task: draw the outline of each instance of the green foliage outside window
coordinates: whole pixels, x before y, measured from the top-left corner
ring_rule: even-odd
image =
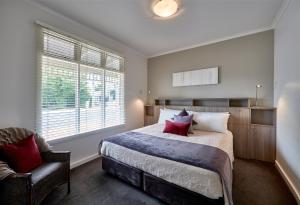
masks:
[[[55,109],[70,108],[74,108],[75,106],[75,102],[76,82],[70,80],[65,77],[61,76],[49,76],[43,81],[42,92],[42,97],[43,101],[47,107],[42,106],[45,108]],[[86,81],[81,81],[80,84],[80,107],[84,107],[87,101],[91,100],[91,96],[88,89]]]

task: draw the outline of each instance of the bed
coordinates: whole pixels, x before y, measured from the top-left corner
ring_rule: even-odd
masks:
[[[105,171],[137,187],[169,204],[233,204],[231,192],[226,192],[232,187],[232,176],[227,183],[227,191],[225,186],[224,179],[216,171],[186,163],[181,161],[177,161],[167,157],[156,156],[155,152],[150,154],[141,150],[136,149],[137,144],[132,147],[128,147],[118,143],[122,139],[129,133],[127,133],[116,141],[105,140],[100,143],[99,152],[102,156],[102,166]],[[163,133],[164,124],[158,123],[156,124],[131,131],[128,135],[138,135],[137,138],[146,137],[152,139],[158,140],[158,143],[163,143],[166,139],[166,144],[173,143],[188,143],[185,145],[195,145],[200,146],[204,145],[208,148],[215,148],[213,152],[220,150],[225,153],[230,162],[230,169],[227,165],[224,175],[232,175],[232,164],[234,159],[233,152],[233,134],[228,130],[224,133],[195,130],[187,137],[167,133]]]

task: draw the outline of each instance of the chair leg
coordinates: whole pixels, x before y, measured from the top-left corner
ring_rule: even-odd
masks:
[[[33,205],[32,194],[33,193],[30,193],[29,198],[28,205]]]
[[[70,194],[71,189],[70,178],[69,179],[67,185],[68,186],[67,190],[67,194]]]
[[[68,176],[68,180],[67,187],[68,185],[67,190],[67,194],[70,194],[71,190],[71,176],[70,163],[69,165]]]

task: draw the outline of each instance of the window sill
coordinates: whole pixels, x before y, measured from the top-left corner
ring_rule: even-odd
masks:
[[[92,135],[99,134],[104,132],[111,131],[117,129],[125,128],[125,125],[127,124],[120,124],[122,125],[118,125],[101,129],[88,132],[86,132],[70,136],[63,137],[61,138],[46,140],[46,142],[50,144],[50,146],[57,144],[63,143],[72,140],[79,138],[86,137]]]

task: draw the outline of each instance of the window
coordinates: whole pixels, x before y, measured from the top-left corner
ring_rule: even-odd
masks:
[[[62,35],[42,27],[41,32],[42,39],[40,60],[41,64],[40,68],[39,105],[39,110],[37,118],[37,129],[38,133],[48,140],[56,139],[81,133],[97,130],[104,128],[120,125],[125,123],[124,110],[124,70],[123,66],[124,62],[123,58],[117,55],[105,51],[72,38]]]

